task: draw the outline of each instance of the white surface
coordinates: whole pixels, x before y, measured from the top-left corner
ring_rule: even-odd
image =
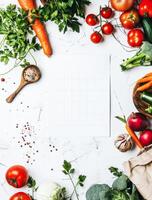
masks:
[[[25,88],[12,104],[8,105],[5,101],[6,97],[15,89],[20,80],[21,68],[16,69],[6,76],[6,82],[1,82],[0,89],[6,88],[0,92],[0,119],[1,123],[0,142],[0,162],[6,166],[0,166],[0,198],[4,200],[8,200],[10,195],[17,191],[8,186],[5,181],[5,172],[7,167],[17,163],[27,166],[31,175],[40,183],[51,179],[70,188],[69,182],[61,172],[62,164],[64,159],[71,161],[76,168],[78,173],[86,174],[87,178],[84,190],[80,190],[80,200],[85,200],[85,194],[86,190],[91,184],[104,182],[111,183],[112,178],[108,171],[108,167],[113,166],[122,168],[122,162],[137,152],[123,154],[118,152],[113,145],[114,136],[124,131],[124,126],[113,117],[116,115],[123,115],[118,102],[118,98],[124,113],[127,115],[135,109],[132,102],[131,95],[132,88],[135,80],[151,69],[149,68],[139,68],[122,74],[119,65],[124,57],[125,58],[132,53],[126,53],[116,41],[111,36],[107,37],[104,43],[99,45],[92,44],[88,39],[92,29],[84,24],[80,34],[70,32],[64,35],[58,32],[56,25],[48,23],[48,31],[53,45],[54,55],[52,58],[46,58],[41,51],[36,56],[43,75],[41,81]],[[32,147],[26,146],[21,147],[18,141],[22,141],[22,132],[27,135],[27,142],[35,142]],[[89,7],[87,12],[97,11],[100,4],[93,0],[93,5]],[[0,2],[0,6],[18,2],[10,0],[11,1]],[[109,79],[111,74],[111,109],[109,105],[110,90]],[[29,131],[24,129],[24,125],[29,122],[31,130],[29,136]],[[26,153],[31,156],[29,164],[27,161]],[[6,66],[2,66],[0,70],[5,72]],[[102,2],[103,6],[107,1]],[[18,128],[15,127],[18,123]]]

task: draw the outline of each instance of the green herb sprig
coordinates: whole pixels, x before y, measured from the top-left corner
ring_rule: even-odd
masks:
[[[90,1],[88,0],[47,0],[44,6],[38,8],[37,11],[39,14],[41,20],[46,22],[46,21],[50,20],[58,25],[60,31],[62,31],[65,33],[68,29],[72,29],[74,31],[79,32],[81,23],[79,21],[79,17],[84,19],[85,15],[86,6],[90,4]]]
[[[32,191],[32,197],[31,195],[32,200],[35,200],[35,196],[34,198],[35,195],[36,190],[37,192],[38,186],[36,186],[37,184],[36,185],[36,180],[35,180],[30,176],[28,180],[27,187],[31,189]]]
[[[16,7],[16,5],[9,5],[5,8],[1,8],[0,11],[0,33],[3,37],[2,41],[0,43],[0,62],[7,64],[11,59],[15,59],[15,62],[13,68],[17,67],[18,66],[24,67],[28,65],[29,61],[26,60],[26,56],[29,54],[33,57],[31,53],[31,50],[36,51],[41,49],[40,45],[36,42],[36,37],[31,35],[33,35],[33,33],[32,29],[27,19],[27,13],[21,9]]]
[[[70,181],[71,181],[73,187],[73,191],[70,196],[69,199],[71,200],[74,194],[75,193],[77,200],[79,200],[79,196],[77,191],[77,187],[79,186],[83,187],[84,185],[85,179],[86,181],[86,176],[84,175],[79,175],[76,181],[76,184],[73,180],[73,175],[75,172],[75,168],[73,168],[72,164],[69,162],[65,160],[63,164],[63,173],[68,176]]]

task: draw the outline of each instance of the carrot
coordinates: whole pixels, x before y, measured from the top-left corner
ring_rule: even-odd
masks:
[[[152,81],[149,82],[143,85],[138,88],[137,87],[137,92],[141,92],[146,90],[150,88],[151,86],[152,88]]]
[[[152,76],[152,72],[149,73],[144,76],[145,77]]]
[[[36,4],[35,0],[18,0],[18,1],[20,5],[23,10],[28,11],[36,8]]]
[[[131,128],[130,130],[130,128],[126,123],[126,129],[128,133],[132,138],[136,145],[141,149],[143,148],[143,147],[137,136]]]
[[[152,76],[149,76],[142,78],[137,81],[137,83],[143,83],[147,82],[152,81]]]
[[[33,30],[35,31],[36,35],[38,38],[40,42],[44,52],[47,56],[51,56],[52,54],[52,49],[47,33],[44,25],[39,19],[35,19],[32,25]],[[35,0],[18,0],[19,3],[23,10],[28,11],[29,11],[29,14],[31,10],[36,8],[36,4]],[[30,16],[30,13],[29,15],[29,22],[33,21],[32,20]]]

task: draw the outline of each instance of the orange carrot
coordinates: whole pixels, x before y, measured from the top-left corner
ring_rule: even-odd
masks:
[[[149,73],[144,76],[145,77],[152,76],[152,72]]]
[[[36,35],[38,38],[40,42],[44,52],[47,56],[51,56],[52,54],[52,49],[47,33],[44,25],[39,19],[35,19],[32,25],[33,30],[35,31]],[[19,3],[23,10],[28,11],[30,12],[28,13],[30,13],[31,10],[36,8],[36,4],[35,0],[18,0]],[[29,15],[29,20],[31,23],[31,19],[30,14]]]
[[[132,138],[136,145],[141,149],[143,148],[143,147],[137,136],[131,128],[130,130],[130,128],[126,123],[126,129],[128,133]]]
[[[22,8],[22,9],[26,11],[31,10],[36,8],[36,4],[35,0],[18,0],[19,3]]]
[[[137,81],[137,83],[143,83],[147,82],[152,81],[152,76],[149,76],[142,78]]]
[[[152,81],[149,82],[143,85],[138,88],[137,87],[137,92],[141,92],[146,90],[152,87]]]

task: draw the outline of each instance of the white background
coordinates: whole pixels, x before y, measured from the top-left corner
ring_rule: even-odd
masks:
[[[5,100],[8,95],[16,88],[20,81],[20,77],[22,69],[18,68],[5,77],[6,81],[1,83],[0,88],[0,120],[1,124],[0,139],[0,163],[5,164],[0,166],[0,198],[4,200],[8,200],[11,194],[18,192],[5,183],[5,172],[8,167],[14,164],[20,164],[24,165],[28,168],[31,175],[37,180],[38,184],[46,181],[50,179],[66,186],[70,191],[70,185],[68,181],[62,173],[62,164],[64,159],[71,161],[77,170],[76,174],[81,173],[87,175],[85,188],[79,191],[81,200],[85,200],[85,193],[88,187],[94,183],[111,183],[112,178],[107,169],[111,166],[122,168],[122,163],[133,155],[136,155],[136,151],[128,153],[119,153],[115,148],[113,144],[114,139],[117,135],[125,132],[123,125],[113,117],[123,114],[118,103],[120,103],[124,113],[127,115],[135,110],[132,100],[132,89],[136,80],[150,70],[150,68],[138,68],[128,72],[121,72],[120,65],[123,59],[134,54],[124,51],[120,45],[110,36],[105,38],[104,44],[96,45],[92,44],[89,39],[92,29],[85,24],[82,26],[80,34],[69,32],[64,35],[59,32],[56,25],[48,23],[47,27],[54,51],[54,55],[50,58],[45,57],[42,52],[36,53],[36,58],[39,66],[42,72],[42,78],[40,82],[26,87],[14,101],[12,104],[7,104]],[[28,140],[36,142],[30,150],[26,145],[22,149],[19,143],[24,126],[28,121],[30,125],[32,134]],[[87,10],[87,13],[93,12],[98,12],[100,3],[94,0]],[[0,6],[4,6],[10,3],[17,3],[16,0],[5,1],[1,1]],[[0,73],[5,72],[10,66],[3,66],[1,63]],[[26,156],[27,152],[32,158],[30,164],[26,163]],[[39,152],[35,155],[32,153],[38,150]],[[102,1],[103,6],[108,1]],[[15,127],[18,123],[18,128]],[[36,161],[32,162],[33,158]]]

